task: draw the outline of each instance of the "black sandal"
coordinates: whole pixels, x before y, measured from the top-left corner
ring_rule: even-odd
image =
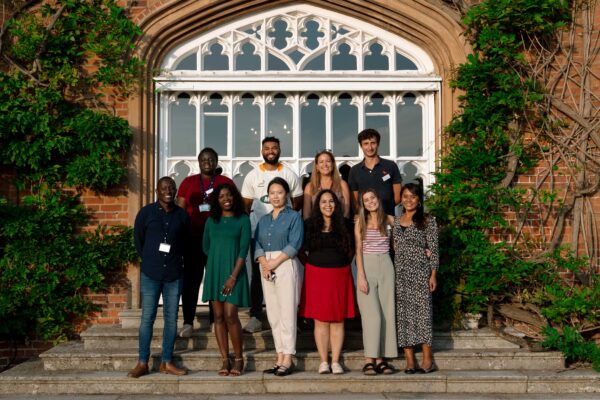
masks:
[[[418,373],[423,374],[427,374],[432,373],[438,371],[438,369],[434,362],[429,368],[426,369],[424,368],[418,368],[417,371]]]
[[[286,376],[291,374],[294,366],[293,362],[289,367],[287,367],[283,365],[279,366],[278,370],[273,374],[276,376]]]
[[[229,372],[230,376],[238,376],[242,375],[244,368],[244,361],[243,357],[241,358],[235,358],[234,361],[233,366],[230,370]]]
[[[388,375],[392,374],[396,372],[394,368],[387,363],[386,361],[381,361],[375,368],[376,372],[380,374]]]
[[[279,365],[275,364],[273,367],[263,370],[263,373],[270,374],[275,374],[275,372],[279,369]]]
[[[377,374],[376,366],[372,363],[367,363],[363,366],[362,370],[363,374],[369,376],[373,376]]]
[[[227,357],[227,359],[223,359],[222,365],[220,370],[218,371],[218,375],[223,376],[227,376],[230,374],[231,364],[230,366],[230,361]]]

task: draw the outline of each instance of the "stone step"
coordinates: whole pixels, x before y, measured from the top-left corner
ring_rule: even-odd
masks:
[[[155,373],[136,379],[127,378],[125,373],[120,371],[46,371],[40,361],[29,361],[0,374],[0,385],[3,395],[41,395],[48,394],[111,395],[146,395],[223,394],[232,395],[237,394],[260,395],[272,393],[319,393],[323,394],[346,393],[420,393],[433,395],[442,393],[453,394],[496,394],[503,399],[510,395],[521,394],[525,397],[543,398],[543,393],[552,396],[563,393],[571,399],[572,393],[596,397],[600,392],[600,375],[590,369],[524,371],[516,369],[498,371],[444,370],[425,375],[408,375],[401,373],[388,376],[365,376],[359,372],[348,372],[342,375],[320,375],[314,372],[296,372],[286,377],[278,377],[257,372],[247,372],[239,377],[220,377],[213,371],[194,371],[185,376],[179,377]]]
[[[519,369],[523,370],[564,369],[564,358],[560,352],[533,352],[523,349],[505,349],[487,350],[483,349],[441,350],[434,349],[435,362],[441,370],[506,370]],[[40,355],[46,370],[84,370],[127,371],[135,366],[138,354],[136,349],[126,349],[118,350],[110,349],[86,350],[82,342],[69,342],[57,346]],[[195,371],[215,371],[221,366],[221,356],[217,350],[184,350],[175,352],[174,361],[177,365]],[[274,350],[245,350],[245,354],[247,371],[261,371],[272,366],[274,358]],[[320,362],[318,354],[315,350],[299,350],[295,357],[297,368],[302,371],[316,371]],[[348,370],[359,372],[364,364],[363,350],[343,351],[343,363]],[[155,369],[160,361],[160,351],[154,350],[152,356],[152,362]],[[398,360],[392,362],[398,368],[403,368],[404,362],[401,356]]]
[[[120,312],[119,316],[122,328],[138,328],[139,326],[142,313],[141,309],[128,309]],[[210,325],[209,318],[208,306],[204,305],[198,305],[196,312],[196,317],[194,321],[194,328],[208,330]],[[250,318],[249,308],[240,308],[238,314],[238,315],[242,325],[244,327]],[[158,328],[162,329],[164,325],[162,307],[159,306],[154,326]],[[177,321],[178,328],[183,326],[183,313],[180,306]],[[261,319],[263,325],[263,329],[269,329],[269,326],[265,311]]]
[[[444,332],[440,331],[434,332],[434,348],[439,349],[516,349],[520,346],[499,337],[489,329],[481,329],[477,330]],[[122,328],[118,325],[97,325],[91,327],[81,334],[85,349],[89,350],[102,349],[137,349],[138,343],[138,328]],[[215,335],[207,329],[195,329],[191,338],[177,338],[175,348],[181,350],[219,349]],[[244,348],[248,350],[261,349],[275,349],[270,329],[252,334],[244,333]],[[297,350],[316,349],[312,329],[308,326],[304,326],[297,338]],[[362,348],[362,332],[358,330],[353,330],[347,327],[344,345],[344,349],[354,350]],[[154,329],[152,347],[160,348],[162,341],[162,329]]]

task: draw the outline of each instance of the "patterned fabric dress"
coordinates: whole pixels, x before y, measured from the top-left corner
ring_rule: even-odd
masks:
[[[400,216],[394,218],[393,238],[395,255],[394,264],[396,272],[396,318],[398,347],[407,347],[422,344],[432,345],[432,301],[429,289],[429,278],[433,269],[437,269],[439,264],[438,237],[437,225],[434,217],[428,217],[425,230],[420,230],[412,224],[406,227],[400,226]],[[432,251],[431,257],[427,257],[425,249]]]

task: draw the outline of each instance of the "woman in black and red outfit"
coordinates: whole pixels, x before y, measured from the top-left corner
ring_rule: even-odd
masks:
[[[315,322],[314,335],[321,363],[317,372],[326,373],[343,374],[344,370],[340,363],[340,355],[344,339],[344,319],[357,316],[350,264],[353,252],[353,248],[351,232],[345,226],[342,206],[334,192],[330,190],[324,190],[318,193],[310,218],[306,220],[304,248],[308,255],[305,267],[305,274],[300,307],[300,315],[309,318],[313,318]],[[331,367],[328,362],[328,351],[331,347]]]

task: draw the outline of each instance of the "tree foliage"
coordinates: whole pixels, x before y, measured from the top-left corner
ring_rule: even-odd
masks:
[[[97,308],[83,296],[89,290],[102,290],[134,256],[130,229],[100,227],[88,234],[80,229],[90,221],[79,199],[79,191],[90,189],[100,193],[122,183],[126,173],[125,161],[132,133],[127,122],[113,112],[111,107],[135,88],[141,61],[131,56],[134,40],[141,30],[129,19],[125,10],[112,0],[57,0],[52,2],[30,1],[13,3],[15,12],[5,21],[0,34],[0,54],[5,67],[0,72],[0,162],[12,172],[21,194],[15,203],[2,199],[0,238],[0,317],[5,323],[0,329],[0,335],[16,338],[35,333],[47,339],[64,337],[72,332],[73,323]]]
[[[427,205],[443,227],[440,238],[443,266],[440,270],[441,289],[436,297],[440,318],[455,318],[461,312],[492,312],[494,303],[509,301],[529,302],[539,305],[551,328],[561,332],[563,326],[579,330],[597,322],[597,298],[600,293],[599,278],[592,273],[588,283],[565,280],[560,273],[569,272],[575,276],[584,269],[569,267],[574,264],[590,266],[586,259],[560,248],[555,240],[546,246],[521,233],[518,225],[506,219],[508,214],[517,215],[522,223],[531,216],[531,208],[540,204],[556,204],[556,193],[538,189],[530,190],[515,184],[516,178],[542,161],[547,150],[538,140],[528,140],[527,135],[536,137],[537,132],[546,132],[559,124],[541,106],[552,90],[535,72],[534,63],[550,63],[558,60],[538,60],[529,50],[533,43],[545,49],[554,49],[560,40],[556,33],[571,27],[573,3],[562,0],[485,0],[463,10],[467,36],[473,49],[466,62],[458,67],[451,86],[460,91],[461,113],[453,118],[446,130],[446,149]],[[564,350],[567,343],[576,344],[576,340],[567,340],[559,346]],[[593,302],[587,308],[583,305],[588,300]],[[555,337],[550,343],[558,343]]]

